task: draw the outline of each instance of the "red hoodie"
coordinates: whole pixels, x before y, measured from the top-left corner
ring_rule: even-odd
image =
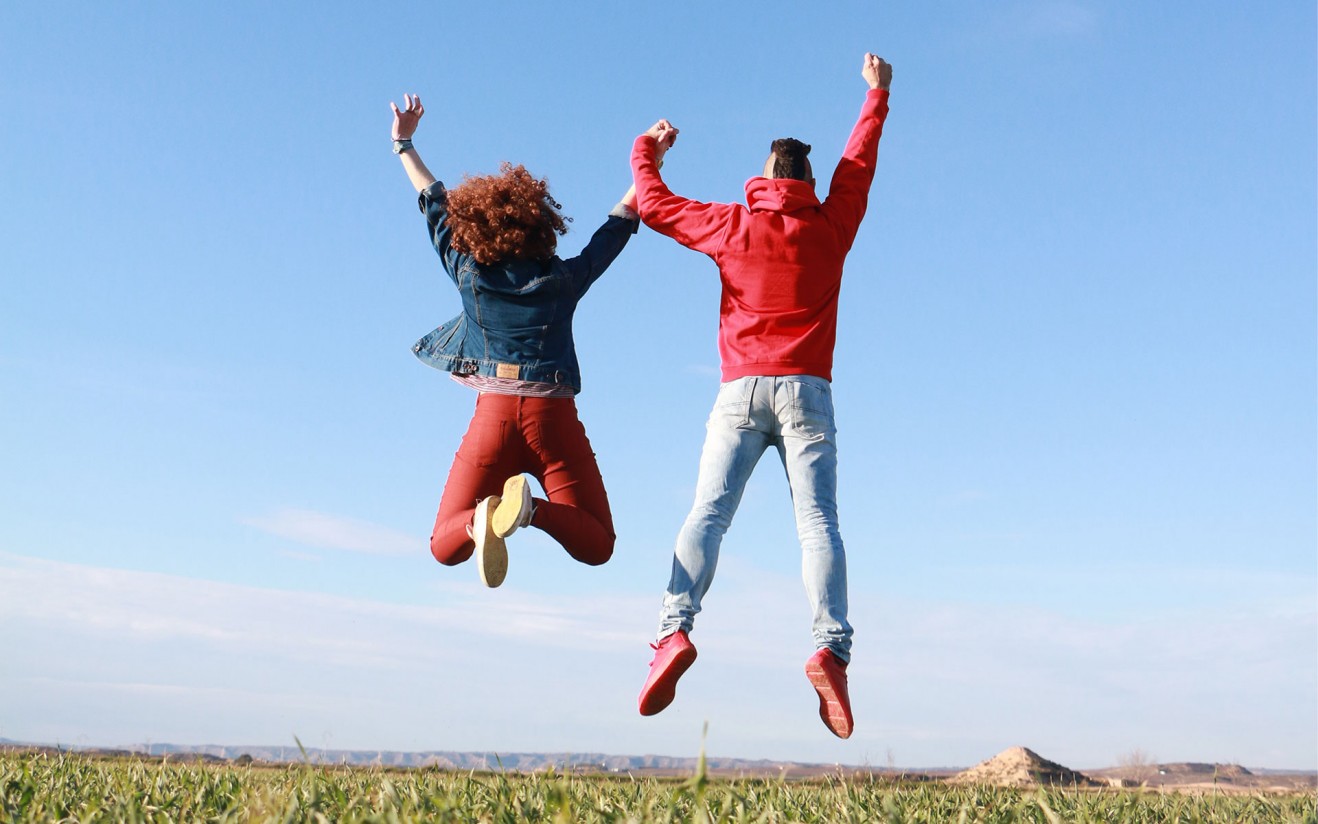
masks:
[[[831,380],[838,300],[844,259],[852,244],[865,211],[876,164],[877,150],[888,108],[888,90],[870,90],[832,180],[829,192],[822,204],[809,183],[788,179],[751,178],[746,185],[747,206],[699,202],[674,195],[662,181],[655,160],[656,141],[644,135],[636,138],[631,157],[639,211],[644,224],[714,259],[722,281],[719,340],[723,382],[746,376],[812,375]]]

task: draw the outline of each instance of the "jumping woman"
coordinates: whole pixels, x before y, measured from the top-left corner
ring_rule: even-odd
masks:
[[[432,243],[461,298],[462,313],[419,340],[412,349],[418,358],[478,392],[474,413],[448,475],[430,542],[431,553],[441,564],[456,565],[475,555],[480,579],[486,586],[497,587],[504,580],[508,561],[505,539],[520,527],[533,526],[552,536],[576,560],[594,566],[610,559],[616,538],[602,477],[573,400],[582,386],[572,332],[572,318],[579,300],[619,254],[638,226],[634,190],[630,188],[579,255],[565,260],[555,255],[557,238],[568,230],[559,204],[549,195],[547,181],[505,161],[498,175],[468,177],[450,191],[429,172],[410,140],[424,112],[419,96],[405,94],[401,111],[392,101],[394,149],[417,192]],[[548,498],[533,498],[525,472],[538,481]]]

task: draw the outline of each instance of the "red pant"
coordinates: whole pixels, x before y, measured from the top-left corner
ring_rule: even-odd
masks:
[[[576,560],[596,566],[610,559],[615,539],[609,503],[596,460],[572,398],[539,398],[483,393],[478,396],[475,413],[458,449],[442,497],[431,539],[431,552],[440,563],[451,565],[467,560],[475,548],[466,530],[479,500],[501,493],[506,478],[528,472],[540,482],[550,500],[536,499],[532,525],[551,535]]]

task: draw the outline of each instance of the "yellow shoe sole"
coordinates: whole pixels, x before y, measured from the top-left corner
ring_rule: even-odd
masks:
[[[497,496],[491,496],[478,504],[473,521],[472,531],[475,542],[475,557],[481,583],[490,588],[498,587],[503,581],[507,573],[508,558],[504,540],[493,531],[490,515],[492,509],[497,509],[501,499]]]
[[[491,523],[494,534],[505,539],[519,528],[525,512],[530,509],[532,502],[529,482],[524,475],[518,475],[508,479],[504,484],[502,496],[491,517]]]

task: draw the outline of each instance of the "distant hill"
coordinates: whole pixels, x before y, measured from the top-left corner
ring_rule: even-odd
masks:
[[[612,773],[689,774],[696,770],[697,758],[651,755],[625,756],[596,753],[508,753],[439,751],[405,752],[374,750],[346,750],[259,745],[242,746],[154,744],[111,748],[74,746],[57,749],[94,755],[140,755],[191,760],[222,761],[250,760],[267,763],[291,763],[307,761],[313,764],[407,768],[432,767],[461,770],[534,772],[547,770]],[[856,769],[829,764],[709,757],[707,761],[709,770],[719,773],[757,775],[808,775]],[[57,748],[0,739],[0,747],[56,749]]]
[[[824,775],[901,776],[906,779],[1034,786],[1043,783],[1071,786],[1098,783],[1121,787],[1145,786],[1150,788],[1285,789],[1311,790],[1318,787],[1318,771],[1247,769],[1238,765],[1183,762],[1145,765],[1146,775],[1134,776],[1131,767],[1113,767],[1076,772],[1045,759],[1023,746],[1007,750],[967,771],[955,767],[883,769],[867,766],[713,757],[707,758],[709,772],[725,777],[774,777],[803,778]],[[37,744],[0,738],[0,751],[74,752],[94,756],[115,757],[138,756],[185,762],[286,764],[307,761],[314,764],[396,768],[433,768],[457,770],[529,772],[548,771],[648,776],[693,775],[698,765],[695,757],[609,755],[600,753],[512,753],[437,751],[409,752],[309,748],[304,751],[295,746],[243,746],[151,744],[115,748]]]

